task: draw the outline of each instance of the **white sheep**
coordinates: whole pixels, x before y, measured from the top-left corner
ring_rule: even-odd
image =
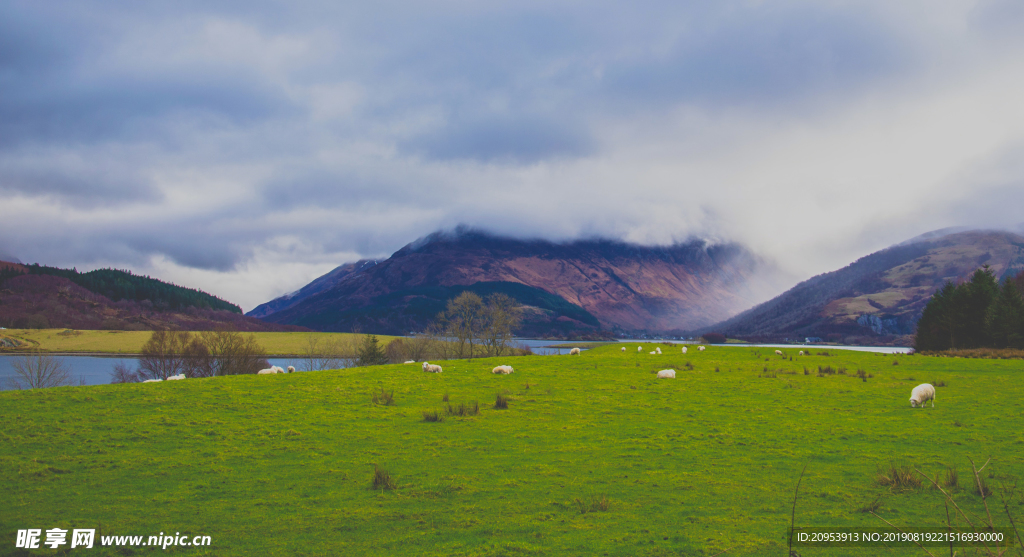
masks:
[[[662,354],[660,347],[656,347],[655,350],[659,355]]]
[[[160,379],[150,379],[142,381],[142,383],[149,383],[158,382],[162,382],[162,380]]]
[[[569,355],[580,355],[581,352],[579,348],[578,348],[575,347],[570,350]]]
[[[675,378],[675,369],[665,369],[667,370],[662,370],[657,373],[657,378]]]
[[[405,361],[404,364],[412,364],[416,363],[415,360],[407,360],[409,361]]]
[[[295,371],[295,370],[294,366],[288,366],[287,368],[287,372],[290,373],[294,373]]]
[[[427,362],[423,362],[422,367],[423,372],[436,373],[442,373],[442,367],[438,365],[430,364]]]
[[[935,392],[935,388],[930,384],[925,383],[917,386],[912,391],[910,401],[912,408],[919,406],[923,408],[925,403],[930,400],[932,403],[932,407],[934,407]]]
[[[623,352],[627,351],[626,350],[626,347],[622,347],[621,350]]]
[[[687,347],[683,346],[682,349],[682,353],[685,354],[687,353]]]
[[[639,351],[637,352],[642,352],[642,346],[638,346],[637,350]]]
[[[652,351],[648,353],[651,355],[655,355],[658,353],[654,351]]]
[[[701,351],[705,351],[706,348],[703,346],[698,346],[698,350]]]
[[[513,373],[514,369],[510,366],[506,365],[500,365],[492,369],[492,374],[505,374],[505,375]]]
[[[176,375],[167,377],[167,381],[174,380],[182,380],[186,378],[185,374],[180,374]]]
[[[803,356],[805,355],[804,351],[799,351],[798,354],[799,356]]]
[[[260,370],[257,373],[257,375],[265,375],[274,374],[278,373],[278,369],[276,366],[272,366],[272,367]]]
[[[776,355],[783,355],[783,352],[780,350],[775,350]]]

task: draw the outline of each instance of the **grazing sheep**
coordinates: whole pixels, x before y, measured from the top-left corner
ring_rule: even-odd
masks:
[[[682,353],[685,354],[687,353],[687,347],[683,346],[685,347],[682,347]]]
[[[430,364],[427,362],[423,362],[422,366],[423,372],[436,373],[442,373],[442,367],[438,365]]]
[[[257,373],[257,375],[265,375],[274,374],[278,373],[278,369],[276,366],[272,366],[272,367],[260,370]]]
[[[162,382],[162,380],[160,379],[148,379],[150,380],[145,380],[141,382],[144,383],[149,383],[158,382]]]
[[[506,365],[500,365],[492,369],[492,374],[505,374],[505,375],[513,373],[514,369],[510,366]]]
[[[626,350],[625,346],[624,348],[623,346],[621,349],[622,352],[625,352]]]
[[[657,373],[657,378],[675,378],[675,369],[665,369],[667,370],[662,370]]]
[[[910,401],[912,408],[919,406],[923,408],[925,403],[930,400],[932,403],[932,407],[934,407],[935,392],[935,388],[930,384],[925,383],[917,386],[912,391]]]
[[[701,351],[705,351],[706,348],[703,346],[698,346],[698,350]]]
[[[642,346],[638,346],[638,352],[642,352]]]
[[[659,355],[662,354],[660,347],[656,347],[655,350]]]
[[[185,374],[180,374],[176,375],[167,377],[167,380],[182,380],[186,378]]]
[[[404,364],[412,364],[416,363],[415,360],[407,360],[409,361],[405,361]]]
[[[581,352],[579,348],[575,348],[575,347],[570,350],[569,355],[580,355]]]
[[[804,351],[799,351],[798,354],[799,356],[803,356],[805,355]]]
[[[655,355],[658,353],[654,351],[652,351],[648,353],[651,355]]]
[[[775,350],[776,355],[783,355],[783,352],[780,350]]]

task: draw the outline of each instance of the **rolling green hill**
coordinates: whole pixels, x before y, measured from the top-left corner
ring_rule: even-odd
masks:
[[[886,526],[865,508],[900,526],[940,527],[946,519],[941,494],[929,488],[895,489],[877,484],[878,473],[897,461],[935,475],[957,466],[961,485],[952,489],[958,506],[977,517],[986,516],[981,498],[971,492],[969,456],[980,463],[993,456],[983,478],[995,494],[1024,475],[1024,428],[1019,361],[881,355],[837,350],[801,357],[794,350],[779,358],[771,349],[719,347],[684,355],[671,345],[658,357],[613,345],[574,355],[443,362],[443,374],[425,374],[414,364],[268,376],[239,376],[160,383],[0,392],[0,463],[7,472],[0,477],[0,532],[9,550],[17,528],[99,528],[102,535],[157,535],[160,531],[212,536],[210,549],[173,549],[199,555],[719,555],[784,555],[794,487],[806,464],[796,515],[797,526]],[[920,548],[797,549],[801,556],[922,555]],[[935,408],[911,409],[907,401],[913,385],[940,381]],[[422,413],[479,402],[479,414],[426,422]],[[1024,500],[1019,489],[1006,495],[1007,506],[1022,523]],[[372,488],[375,466],[391,475],[396,489]],[[997,494],[989,500],[997,527],[1008,525]],[[393,394],[394,405],[374,404],[371,396],[382,389]],[[89,555],[118,555],[146,550],[97,548]],[[490,374],[498,362],[515,366],[512,376]],[[656,370],[677,368],[677,380],[655,379]],[[508,410],[493,409],[497,393],[509,398]]]

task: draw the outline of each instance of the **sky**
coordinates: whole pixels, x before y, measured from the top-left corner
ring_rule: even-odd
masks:
[[[424,235],[465,225],[511,236],[559,241],[602,237],[656,246],[696,238],[744,244],[798,279],[840,268],[859,257],[931,230],[961,226],[1022,230],[1024,195],[1024,4],[1017,0],[616,2],[432,0],[359,2],[82,1],[67,3],[9,0],[0,3],[0,252],[30,263],[87,269],[119,267],[211,292],[248,310],[351,260],[385,256]]]

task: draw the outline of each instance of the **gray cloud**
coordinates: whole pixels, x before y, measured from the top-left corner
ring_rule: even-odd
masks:
[[[82,2],[68,7],[21,0],[0,5],[0,247],[26,261],[82,267],[117,264],[205,287],[248,308],[355,257],[384,256],[421,235],[463,224],[516,236],[564,239],[605,236],[643,243],[665,243],[695,235],[743,241],[801,275],[830,270],[868,252],[933,228],[998,221],[1016,225],[1010,207],[1024,173],[1015,163],[1024,144],[1024,114],[1012,93],[1024,85],[1024,44],[1015,30],[1024,13],[1009,0],[932,4],[782,2],[646,3],[515,2],[476,4],[442,2],[308,3],[293,5],[265,2]]]

